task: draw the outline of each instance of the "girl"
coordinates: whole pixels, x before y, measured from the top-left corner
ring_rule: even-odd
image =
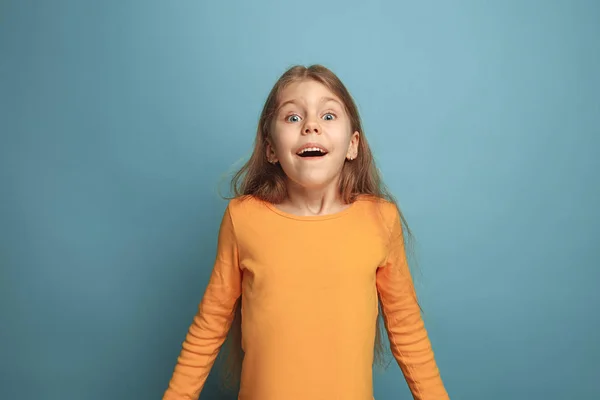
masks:
[[[421,400],[448,399],[421,316],[406,258],[402,223],[404,219],[392,197],[385,191],[363,132],[356,105],[342,82],[326,67],[315,65],[309,67],[295,66],[283,74],[270,92],[260,118],[253,152],[248,162],[234,177],[232,184],[236,197],[230,200],[220,226],[216,259],[210,280],[184,343],[163,400],[197,399],[234,320],[241,321],[241,340],[232,343],[243,351],[239,400],[373,400],[372,375],[374,350],[379,342],[378,317],[381,308],[393,355],[402,370],[414,398]],[[236,318],[238,306],[241,318]]]

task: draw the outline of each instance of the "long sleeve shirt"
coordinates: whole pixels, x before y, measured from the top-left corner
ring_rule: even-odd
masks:
[[[184,342],[163,400],[197,399],[230,327],[236,302],[242,296],[242,348],[244,352],[239,400],[373,400],[372,368],[376,327],[380,301],[392,352],[403,373],[414,398],[418,400],[448,400],[421,315],[405,254],[402,226],[397,208],[392,203],[364,195],[341,212],[329,215],[299,216],[283,212],[274,205],[249,196],[230,200],[222,220],[219,233],[216,258],[209,282]]]

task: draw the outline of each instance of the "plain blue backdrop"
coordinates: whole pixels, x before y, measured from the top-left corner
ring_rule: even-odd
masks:
[[[418,288],[442,376],[453,400],[599,399],[600,269],[600,3],[593,1],[385,1],[86,1],[0,1],[0,398],[57,400],[160,399],[168,383],[183,339],[207,282],[214,257],[217,231],[226,202],[219,197],[218,187],[227,188],[227,176],[250,152],[259,113],[269,90],[281,73],[293,64],[323,63],[339,75],[356,99],[384,178],[398,199],[417,238]],[[399,368],[394,364],[374,377],[376,400],[411,398]],[[216,375],[212,373],[202,398],[219,400]]]

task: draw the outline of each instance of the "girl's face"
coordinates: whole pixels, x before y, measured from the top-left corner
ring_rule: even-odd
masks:
[[[279,162],[286,175],[290,180],[304,188],[322,188],[331,184],[336,184],[346,158],[355,158],[357,154],[359,136],[359,132],[352,132],[350,121],[341,100],[322,84],[313,80],[305,80],[290,84],[280,94],[280,102],[271,126],[271,134],[267,146],[267,159],[271,162]]]

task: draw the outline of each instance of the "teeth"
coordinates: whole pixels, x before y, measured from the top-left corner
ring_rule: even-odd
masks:
[[[317,151],[323,153],[325,153],[325,151],[319,148],[313,147],[309,148],[306,148],[300,151],[298,154],[302,154],[309,151]]]

